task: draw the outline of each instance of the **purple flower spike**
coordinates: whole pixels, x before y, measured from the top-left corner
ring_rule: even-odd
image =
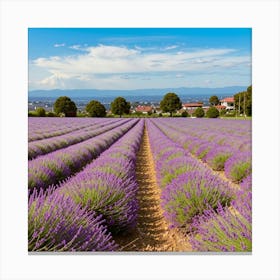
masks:
[[[34,191],[29,199],[28,208],[28,251],[85,251],[113,251],[118,248],[107,229],[101,216],[93,212],[89,213],[78,204],[77,204],[70,198],[58,193],[53,192],[53,189],[49,189],[46,193]]]

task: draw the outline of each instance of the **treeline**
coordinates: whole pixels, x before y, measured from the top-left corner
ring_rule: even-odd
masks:
[[[37,108],[35,112],[29,112],[29,116],[50,117],[58,116],[61,117],[75,117],[79,116],[78,113],[77,107],[74,101],[72,101],[69,97],[65,96],[60,96],[55,102],[53,108],[54,112],[46,112],[44,108],[41,107]],[[107,114],[105,106],[97,100],[91,100],[85,107],[86,114],[81,116],[98,117],[106,117]],[[111,110],[112,114],[117,115],[120,117],[125,114],[129,114],[131,105],[122,97],[117,97],[111,104]]]
[[[238,116],[243,115],[248,116],[252,116],[252,86],[249,86],[246,91],[238,93],[234,95],[235,106],[235,110],[229,112],[224,109],[218,110],[217,106],[220,102],[217,96],[211,96],[209,99],[210,107],[206,110],[200,107],[190,114],[187,110],[182,110],[182,103],[179,97],[174,93],[167,93],[160,102],[160,108],[161,112],[155,112],[157,111],[147,113],[147,116],[160,117],[165,113],[169,113],[169,117],[187,117],[191,116],[199,118],[205,117],[212,118],[216,118],[220,116]],[[27,113],[29,116],[48,117],[110,117],[116,116],[121,117],[125,115],[140,117],[138,116],[144,115],[140,112],[130,113],[131,104],[124,97],[117,97],[110,105],[110,112],[106,112],[105,106],[97,100],[92,100],[85,106],[85,113],[78,112],[75,102],[66,96],[61,96],[55,101],[53,109],[54,112],[46,112],[44,108],[40,107],[35,111]]]
[[[248,87],[246,91],[240,92],[234,95],[235,105],[235,109],[237,113],[237,114],[241,115],[240,114],[248,116],[252,116],[252,85]]]

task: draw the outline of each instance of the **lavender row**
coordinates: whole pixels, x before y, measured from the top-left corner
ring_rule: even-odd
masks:
[[[129,120],[122,120],[118,121],[114,120],[106,123],[95,124],[79,130],[74,132],[68,133],[58,136],[31,142],[28,145],[28,158],[29,160],[56,150],[64,148],[77,143],[81,142],[110,130],[128,121]]]
[[[90,212],[101,214],[109,230],[114,233],[134,227],[136,221],[138,206],[136,197],[137,189],[137,184],[135,174],[136,154],[139,148],[143,131],[144,122],[142,119],[140,122],[102,154],[82,171],[60,186],[56,191],[70,197],[78,204]]]
[[[223,208],[220,204],[217,212],[210,208],[205,211],[202,215],[195,218],[192,226],[195,230],[191,235],[190,241],[194,250],[199,251],[230,251],[234,252],[247,251],[252,251],[252,179],[249,175],[241,184],[241,188],[237,193],[236,199],[232,201],[231,208]]]
[[[243,151],[247,151],[251,150],[251,122],[243,120],[232,120],[210,119],[178,119],[176,122],[174,119],[168,120],[168,122],[158,119],[157,123],[165,124],[166,125],[177,130],[187,136],[189,137],[187,138],[194,141],[201,140],[206,141],[214,144],[226,146],[234,150]]]
[[[165,216],[172,227],[180,227],[187,231],[191,230],[192,219],[196,216],[203,213],[209,206],[215,210],[219,204],[224,206],[229,205],[234,195],[228,184],[215,175],[199,161],[193,158],[187,151],[183,149],[181,145],[175,143],[162,132],[151,120],[147,120],[147,124],[148,132],[155,163],[158,185],[162,188],[161,199],[161,204],[163,208]]]
[[[51,188],[44,192],[41,190],[39,193],[35,190],[29,199],[28,240],[29,251],[113,251],[118,249],[108,228],[112,231],[116,231],[133,226],[135,222],[137,211],[137,206],[136,195],[137,187],[135,179],[135,165],[136,153],[139,147],[143,130],[143,121],[141,121],[128,132],[82,171],[64,183],[58,189]]]
[[[85,119],[77,118],[44,118],[42,122],[42,118],[28,118],[28,140],[29,142],[43,139],[61,135],[84,128],[85,128],[94,124],[103,123],[107,120],[102,119],[98,119],[98,120],[90,118],[83,118]]]
[[[118,248],[107,228],[104,224],[104,220],[102,216],[92,211],[91,213],[82,208],[69,197],[58,192],[54,192],[54,188],[50,188],[47,192],[39,191],[41,192],[34,191],[29,198],[28,207],[28,251],[33,251],[40,252],[45,251],[50,252],[54,251],[58,252],[71,251],[113,251]]]
[[[153,120],[157,127],[169,137],[174,141],[179,144],[186,149],[192,154],[198,158],[205,162],[214,170],[219,170],[217,171],[225,170],[225,174],[231,181],[239,183],[246,177],[251,174],[251,151],[241,151],[237,150],[230,146],[225,144],[219,144],[211,142],[211,141],[195,137],[193,137],[158,120]]]
[[[37,188],[42,188],[46,189],[49,185],[56,184],[60,181],[68,177],[78,171],[95,158],[100,155],[100,153],[107,149],[137,123],[139,120],[132,119],[126,123],[98,136],[80,143],[59,150],[37,158],[28,162],[28,186],[30,189]]]
[[[239,139],[250,138],[252,129],[250,120],[237,120],[215,119],[183,119],[172,119],[168,120],[168,124],[186,133],[197,137],[208,138],[208,140],[212,140],[216,142],[223,142],[232,137],[238,140]],[[233,142],[228,144],[234,144]]]

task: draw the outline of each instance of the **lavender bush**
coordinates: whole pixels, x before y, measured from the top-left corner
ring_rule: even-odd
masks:
[[[139,121],[137,120],[131,120],[119,127],[117,127],[94,138],[48,154],[37,158],[28,162],[29,167],[28,172],[28,186],[30,189],[37,188],[46,188],[52,184],[56,184],[70,175],[78,171],[88,163],[99,155],[103,151],[105,150],[130,129]]]
[[[100,155],[100,157],[90,164],[82,171],[68,181],[62,184],[58,191],[68,195],[77,203],[83,206],[84,208],[102,215],[106,224],[112,232],[117,232],[134,227],[136,222],[138,206],[136,197],[137,189],[137,185],[135,175],[135,168],[136,154],[140,145],[144,122],[141,120],[138,124],[127,133],[114,144],[110,148]]]
[[[204,170],[200,164],[194,159],[193,158],[184,156],[185,157],[175,158],[167,162],[159,162],[158,166],[159,174],[161,179],[160,181],[160,185],[163,189],[167,184],[171,183],[172,180],[176,178],[180,175],[188,172],[189,171],[196,170],[201,169],[199,170]]]
[[[176,227],[183,227],[187,231],[191,229],[192,218],[198,214],[202,214],[208,204],[217,209],[218,203],[225,205],[229,204],[233,197],[233,193],[226,182],[213,175],[211,171],[182,148],[176,144],[154,125],[150,119],[147,124],[151,146],[155,161],[156,166],[157,178],[158,183],[162,188],[161,198],[162,202],[161,204],[165,215],[171,226]]]
[[[190,241],[194,250],[199,251],[231,251],[235,252],[244,251],[252,251],[252,179],[249,175],[241,184],[241,189],[237,192],[236,197],[232,202],[230,207],[223,207],[220,203],[218,206],[218,211],[215,211],[211,208],[205,211],[202,215],[195,218],[192,226],[197,229],[191,236]]]
[[[233,181],[238,183],[238,182],[242,181],[242,179],[248,176],[252,173],[252,165],[251,152],[239,152],[234,155],[228,159],[225,163],[225,175],[230,179]]]
[[[136,196],[137,186],[136,181],[131,178],[122,179],[113,174],[111,174],[100,172],[95,172],[92,174],[83,172],[77,176],[67,184],[67,187],[62,187],[64,193],[73,198],[73,199],[77,204],[81,204],[84,208],[102,215],[105,220],[107,225],[111,231],[117,232],[130,226],[134,226],[135,219],[137,212],[137,205]]]
[[[209,150],[206,156],[205,155],[205,160],[213,170],[219,171],[224,170],[224,166],[226,161],[232,156],[233,152],[232,148],[231,148],[227,146],[222,146],[216,145],[216,146]]]
[[[38,140],[52,137],[61,135],[72,132],[88,127],[97,123],[106,123],[109,119],[98,119],[98,120],[90,118],[58,118],[44,118],[42,121],[42,118],[28,118],[28,142],[30,142]]]
[[[104,220],[94,212],[89,213],[78,204],[74,202],[71,198],[58,193],[54,193],[52,188],[46,192],[40,191],[41,192],[34,191],[29,198],[28,209],[28,250],[40,252],[43,251],[55,251],[59,252],[66,251],[113,251],[118,248],[107,228],[103,224]]]
[[[162,206],[165,211],[165,215],[170,222],[172,226],[183,227],[188,230],[193,218],[197,215],[202,214],[208,205],[215,209],[217,208],[219,203],[220,203],[224,206],[229,204],[233,196],[233,194],[227,183],[215,176],[210,172],[198,170],[194,170],[185,173],[172,180],[170,184],[166,186],[162,193]]]
[[[39,155],[43,155],[53,151],[67,147],[74,144],[79,143],[86,140],[96,136],[112,129],[127,122],[129,120],[124,120],[118,121],[114,120],[114,122],[107,122],[107,125],[101,124],[95,124],[91,126],[80,130],[49,138],[31,142],[28,145],[28,159],[33,159],[39,156]]]
[[[207,163],[214,170],[224,170],[226,162],[228,161],[226,175],[228,178],[234,182],[239,182],[250,173],[251,165],[247,159],[251,154],[251,121],[243,121],[213,120],[209,119],[205,120],[194,119],[171,119],[167,122],[162,119],[154,119],[152,121],[165,135],[197,157]],[[232,166],[234,161],[238,161],[238,164],[234,167]]]

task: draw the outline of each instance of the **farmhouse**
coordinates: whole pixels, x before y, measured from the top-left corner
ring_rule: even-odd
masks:
[[[228,97],[226,98],[225,98],[221,100],[220,99],[220,104],[221,106],[225,106],[225,109],[228,110],[233,110],[235,109],[234,104],[235,106],[235,102],[233,97]]]
[[[218,111],[220,111],[227,108],[225,107],[227,106],[221,105],[217,105],[215,106],[217,110],[218,108]]]
[[[144,114],[146,114],[153,111],[151,110],[154,109],[150,106],[148,106],[138,105],[135,109],[136,112],[140,112]]]
[[[198,102],[196,103],[186,103],[182,105],[182,108],[185,110],[191,110],[196,109],[200,107],[202,108],[203,104],[202,102]]]

